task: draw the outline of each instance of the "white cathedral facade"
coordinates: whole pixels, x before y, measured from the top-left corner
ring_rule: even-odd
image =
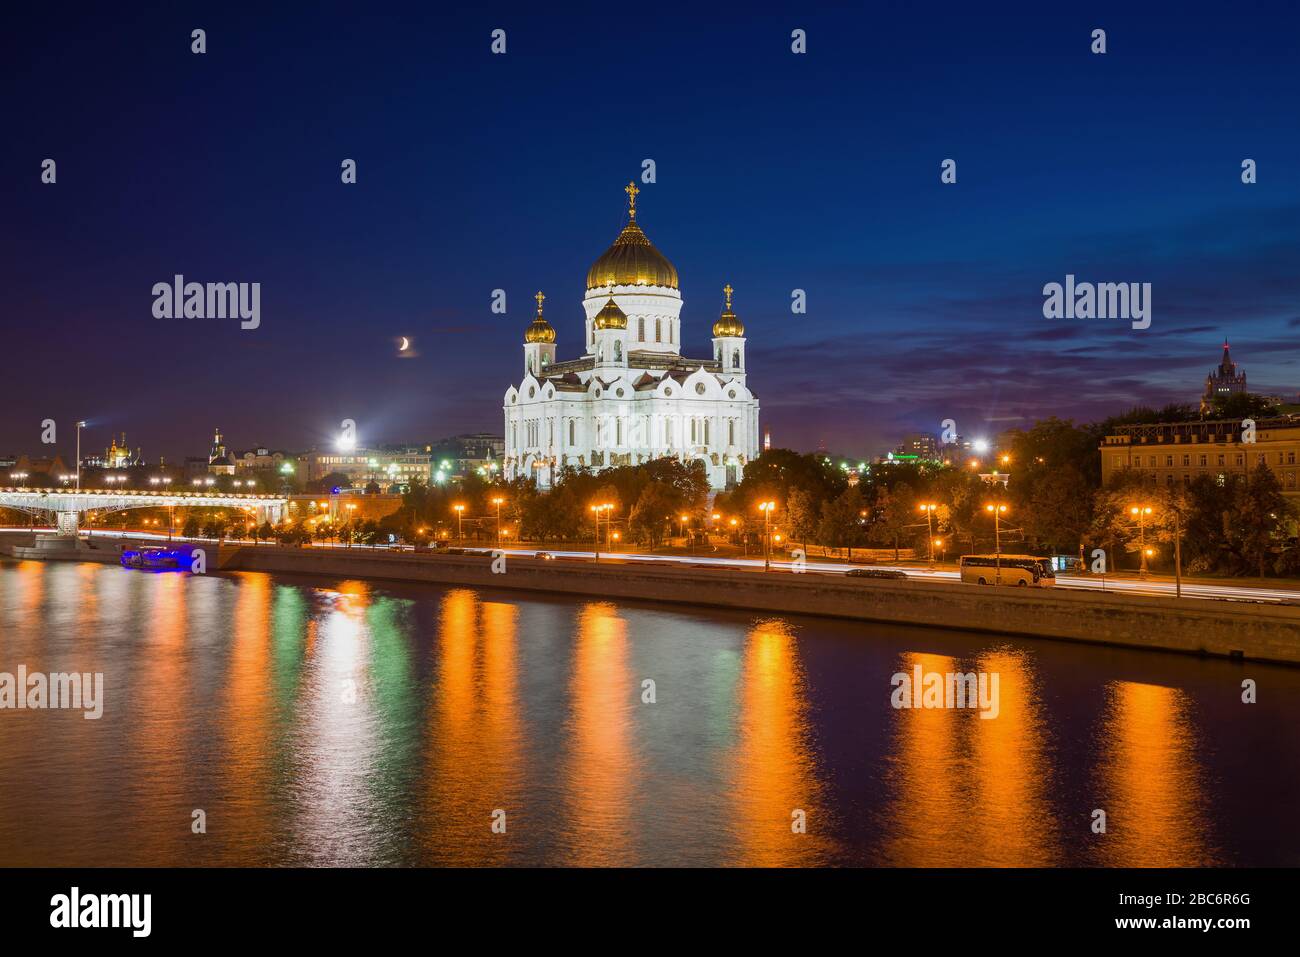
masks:
[[[524,334],[524,377],[504,394],[505,477],[532,476],[540,488],[550,487],[566,465],[599,470],[671,456],[685,463],[702,462],[712,488],[721,489],[738,482],[746,465],[758,454],[758,401],[747,385],[744,327],[731,308],[732,287],[725,287],[725,306],[712,328],[713,358],[689,359],[682,354],[681,297],[676,269],[650,242],[636,221],[636,186],[628,184],[628,222],[616,240],[588,271],[584,301],[584,354],[574,360],[556,361],[556,331],[543,316],[543,293],[537,293],[537,314]]]

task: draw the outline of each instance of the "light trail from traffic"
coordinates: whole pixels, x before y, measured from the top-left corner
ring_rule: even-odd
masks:
[[[1184,581],[1181,597],[1201,599],[1300,604],[1300,589],[1210,584]],[[1154,597],[1175,597],[1176,587],[1172,581],[1146,581],[1108,577],[1057,576],[1055,587]],[[667,563],[763,570],[763,559],[660,555],[601,551],[601,561]],[[960,572],[948,570],[932,570],[922,567],[845,563],[818,562],[804,564],[804,573],[838,575],[857,569],[902,571],[911,581],[940,581],[952,583],[960,580]],[[593,559],[594,552],[569,550],[508,548],[501,551],[517,557],[534,557],[540,553],[571,559]],[[95,530],[87,534],[104,537],[167,540],[165,533]],[[316,542],[309,547],[391,551],[394,546]],[[776,571],[793,572],[794,562],[773,560],[770,566]],[[256,546],[251,540],[224,539],[226,543]],[[491,552],[491,547],[467,547],[466,551]],[[31,532],[28,527],[11,527],[0,531]],[[196,539],[205,542],[216,541],[211,539]]]

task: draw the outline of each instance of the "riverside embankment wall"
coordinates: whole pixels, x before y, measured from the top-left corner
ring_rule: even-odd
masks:
[[[249,570],[521,590],[602,598],[647,600],[768,612],[809,614],[990,632],[1012,636],[1045,638],[1300,664],[1300,607],[1182,598],[1133,597],[1078,590],[997,588],[949,583],[883,580],[810,573],[744,571],[699,565],[591,562],[507,557],[504,573],[494,573],[487,555],[433,555],[257,546],[225,547],[219,563],[222,570]]]

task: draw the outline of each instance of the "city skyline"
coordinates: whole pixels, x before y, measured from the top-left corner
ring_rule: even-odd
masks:
[[[10,331],[10,413],[0,425],[0,450],[35,451],[43,419],[138,436],[154,457],[194,455],[193,419],[220,424],[235,445],[301,448],[331,443],[343,418],[355,419],[367,444],[500,429],[500,383],[514,374],[535,290],[547,291],[560,349],[571,355],[581,343],[580,277],[621,223],[620,189],[654,158],[657,182],[641,182],[645,229],[681,271],[683,353],[705,354],[724,283],[735,287],[749,334],[749,367],[762,383],[760,428],[778,446],[871,454],[952,417],[963,435],[994,434],[1054,414],[1088,422],[1139,404],[1190,403],[1226,337],[1257,392],[1295,396],[1300,192],[1292,185],[1300,136],[1279,118],[1299,91],[1284,33],[1185,13],[1177,22],[1116,9],[1086,19],[1038,11],[982,15],[978,42],[961,14],[930,23],[902,11],[705,21],[691,34],[674,29],[672,18],[611,14],[622,70],[647,76],[645,106],[616,117],[617,135],[572,138],[591,126],[589,58],[564,55],[581,42],[560,25],[524,13],[427,19],[412,14],[405,36],[364,17],[342,38],[323,20],[205,13],[208,53],[190,54],[191,14],[165,10],[83,20],[75,31],[49,29],[47,14],[24,12],[14,30],[27,41],[12,66],[31,108],[13,117],[3,163],[13,202],[2,262]],[[1154,320],[1146,331],[1107,320],[1044,320],[1042,287],[1070,275],[1094,282],[1151,282]],[[199,282],[261,282],[261,327],[242,331],[237,320],[154,319],[151,287],[180,273]],[[148,90],[161,74],[177,89],[179,115],[152,112]],[[69,68],[44,76],[51,43],[67,50]],[[1091,55],[1088,34],[1098,24],[1108,30],[1109,52]],[[808,54],[790,53],[791,27],[808,30]],[[490,53],[490,31],[508,29],[508,53]],[[357,184],[339,182],[342,159],[358,160]],[[59,161],[55,185],[39,182],[44,157]],[[942,160],[958,161],[957,184],[940,183]],[[808,313],[790,312],[791,290],[807,291]],[[1243,158],[1258,162],[1258,183],[1241,183]],[[489,311],[496,288],[508,292],[504,316]],[[664,50],[689,68],[658,71]],[[924,41],[927,67],[918,72],[909,59]],[[458,40],[420,54],[434,33]],[[416,356],[399,358],[394,342],[406,336]]]
[[[107,939],[311,938],[426,924],[440,871],[533,930],[555,923],[514,886],[529,872],[580,882],[647,869],[821,871],[860,901],[865,879],[898,934],[1044,939],[1043,932],[1238,931],[1279,925],[1275,875],[1300,859],[1300,437],[1300,85],[1295,4],[880,5],[694,5],[162,4],[25,6],[7,16],[0,205],[0,309],[5,331],[0,452],[0,862],[16,879],[4,913],[20,937],[70,930]],[[660,896],[619,889],[614,925],[633,900],[670,931],[692,924],[676,882]]]

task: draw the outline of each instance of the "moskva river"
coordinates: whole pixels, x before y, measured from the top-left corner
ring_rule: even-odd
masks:
[[[670,606],[248,573],[196,576],[84,564],[2,562],[0,586],[0,865],[1098,865],[1300,865],[1300,670],[1096,647],[946,631]],[[72,699],[71,672],[85,678],[80,705]],[[1258,703],[1242,702],[1248,678]]]

